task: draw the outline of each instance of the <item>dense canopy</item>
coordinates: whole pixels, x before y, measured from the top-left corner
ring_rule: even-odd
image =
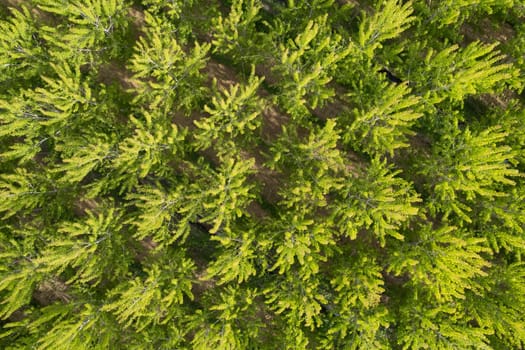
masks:
[[[228,0],[1,0],[0,15],[0,349],[205,349],[521,349],[525,347],[525,139],[525,3],[521,0]]]

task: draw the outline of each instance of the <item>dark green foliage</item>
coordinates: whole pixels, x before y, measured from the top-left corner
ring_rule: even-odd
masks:
[[[518,0],[375,1],[295,0],[134,0],[28,0],[1,2],[0,11],[0,349],[357,349],[522,349],[525,345],[525,180],[525,118],[522,89],[525,47],[524,4]]]

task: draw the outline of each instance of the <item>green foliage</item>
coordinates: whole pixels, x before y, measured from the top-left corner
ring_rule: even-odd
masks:
[[[333,288],[334,294],[330,299],[330,307],[326,337],[322,342],[324,349],[332,349],[343,348],[347,349],[376,348],[387,348],[387,340],[384,331],[389,324],[388,310],[381,303],[381,296],[385,291],[380,266],[367,256],[358,257],[350,264],[342,264],[331,272],[332,278],[329,283]]]
[[[288,207],[300,207],[305,205],[320,206],[326,206],[326,200],[325,196],[339,186],[337,177],[344,169],[344,161],[341,152],[336,148],[339,137],[334,120],[328,120],[325,126],[321,129],[313,129],[307,140],[301,140],[295,129],[289,130],[284,126],[282,134],[272,147],[273,158],[269,163],[270,167],[283,171],[294,170],[291,174],[290,185],[281,192],[283,199],[283,204]]]
[[[352,239],[356,239],[358,232],[364,228],[370,229],[379,240],[384,247],[386,237],[390,236],[400,240],[405,239],[400,230],[404,222],[418,214],[418,208],[415,203],[422,201],[408,183],[397,176],[401,171],[391,171],[386,163],[374,158],[363,176],[352,179],[347,179],[342,187],[338,192],[339,197],[333,206],[334,220],[340,233]]]
[[[21,212],[27,213],[34,209],[43,205],[46,201],[49,195],[57,192],[52,183],[43,174],[33,173],[24,168],[20,168],[11,173],[2,174],[0,178],[0,191],[2,200],[0,204],[0,212],[4,213],[4,219],[16,215]]]
[[[88,211],[86,219],[80,222],[64,223],[58,230],[58,236],[56,241],[52,242],[43,249],[40,257],[33,260],[42,273],[61,275],[70,267],[75,271],[66,283],[70,283],[74,281],[81,283],[89,283],[94,285],[125,275],[130,254],[125,249],[126,239],[122,236],[123,230],[122,219],[114,209],[109,209],[107,212],[96,216]]]
[[[481,236],[486,237],[491,249],[497,254],[503,251],[516,254],[520,261],[525,245],[525,239],[524,220],[525,222],[524,194],[516,189],[512,189],[507,196],[498,198],[491,201],[480,201],[473,211],[478,213],[479,217],[476,221],[479,225],[478,229]]]
[[[100,312],[95,305],[85,304],[82,308],[78,307],[80,310],[70,310],[69,317],[59,318],[56,320],[54,325],[45,336],[38,340],[38,345],[37,349],[50,349],[57,347],[64,349],[94,349],[110,348],[112,345],[112,333],[116,328],[107,326],[114,323],[105,313]],[[56,310],[51,309],[47,312],[51,313]],[[47,308],[58,308],[54,305]],[[31,328],[36,325],[30,325]]]
[[[381,155],[388,153],[392,156],[395,149],[410,146],[407,142],[407,137],[415,134],[410,128],[422,114],[417,111],[421,99],[410,94],[410,90],[405,84],[399,85],[388,85],[384,83],[377,88],[382,90],[377,101],[373,101],[369,107],[363,110],[354,110],[352,114],[355,116],[348,128],[346,128],[343,136],[345,143],[350,145],[355,149],[360,150],[372,155]]]
[[[129,67],[134,74],[133,78],[136,86],[134,90],[136,94],[135,103],[144,104],[152,110],[157,108],[166,113],[174,107],[189,110],[195,105],[205,90],[201,85],[203,77],[200,71],[205,66],[210,45],[195,42],[194,48],[186,53],[172,34],[172,28],[168,21],[155,17],[146,11],[145,18],[147,25],[145,31],[146,35],[139,38],[135,45],[135,53],[131,59]]]
[[[27,7],[23,6],[20,10],[11,8],[12,16],[8,21],[0,23],[0,72],[2,76],[1,81],[3,86],[1,92],[5,89],[6,85],[13,87],[19,85],[21,80],[27,80],[39,75],[42,68],[45,55],[45,51],[38,39],[37,34],[38,32],[37,25]]]
[[[418,68],[413,71],[411,75],[416,84],[415,91],[421,91],[424,98],[434,104],[447,100],[453,103],[461,102],[467,95],[501,90],[505,81],[514,82],[518,87],[522,84],[515,79],[518,75],[518,71],[508,63],[500,63],[505,57],[495,50],[497,43],[487,45],[476,41],[464,48],[460,49],[458,45],[452,45],[438,52],[431,48],[427,52],[422,65],[418,64]]]
[[[170,243],[178,238],[185,237],[189,234],[189,222],[192,218],[193,213],[185,217],[179,217],[179,223],[176,228],[172,228],[172,218],[175,214],[181,198],[178,191],[183,191],[181,187],[177,188],[171,193],[166,193],[158,183],[156,186],[148,187],[144,186],[137,188],[137,193],[127,195],[131,205],[139,209],[138,214],[132,217],[132,224],[136,227],[136,231],[134,235],[137,239],[153,238],[159,244]]]
[[[42,77],[47,85],[46,88],[37,88],[31,96],[37,105],[36,109],[43,118],[40,123],[54,131],[58,130],[72,122],[71,119],[83,114],[85,117],[87,112],[95,102],[87,80],[82,77],[80,70],[80,65],[72,65],[66,64],[61,66],[50,64],[58,78]]]
[[[326,101],[333,97],[335,92],[327,85],[331,80],[337,63],[345,58],[354,48],[350,45],[345,45],[341,36],[330,32],[327,23],[327,16],[325,15],[308,22],[302,32],[293,40],[289,40],[285,45],[281,44],[278,53],[280,61],[273,69],[282,77],[282,81],[279,85],[280,90],[279,101],[287,111],[295,118],[302,118],[312,109],[322,106]]]
[[[258,249],[254,232],[250,232],[244,233],[238,237],[232,232],[228,232],[226,236],[216,235],[211,239],[218,241],[224,249],[222,253],[209,266],[207,270],[207,278],[220,277],[217,284],[223,284],[235,280],[239,283],[246,281],[257,273],[255,265],[255,261],[257,257],[256,253],[263,253]]]
[[[206,1],[194,0],[23,0],[1,2],[0,16],[0,349],[205,349],[520,349],[525,347],[525,251],[525,118],[523,101],[524,34],[522,1],[506,0],[411,1],[257,0]]]
[[[194,267],[192,262],[180,254],[176,254],[170,262],[174,268],[170,270],[163,270],[159,265],[154,265],[146,270],[146,278],[137,277],[121,284],[109,292],[109,298],[108,303],[101,307],[101,311],[107,311],[112,313],[124,328],[134,327],[138,332],[153,324],[165,324],[178,316],[179,309],[178,305],[182,304],[185,298],[193,299],[193,295],[191,291],[191,275]]]
[[[63,157],[63,163],[53,170],[61,174],[62,176],[59,181],[74,184],[80,182],[91,172],[102,166],[112,154],[111,149],[111,145],[101,138],[100,140],[94,139],[89,140],[89,143],[85,141],[75,149],[70,157]],[[98,141],[93,144],[93,140]]]
[[[507,163],[514,158],[514,153],[510,146],[501,145],[507,134],[495,126],[473,135],[468,128],[462,132],[458,130],[452,131],[433,147],[433,159],[422,163],[422,173],[431,179],[427,184],[431,191],[429,207],[433,212],[437,211],[442,212],[445,216],[454,213],[466,222],[472,221],[467,214],[471,210],[470,204],[481,198],[492,200],[496,197],[507,195],[501,188],[501,185],[511,186],[516,184],[512,178],[519,175],[519,171],[513,168]]]
[[[139,179],[145,177],[150,173],[155,173],[162,176],[168,171],[162,167],[167,161],[172,159],[177,156],[182,156],[184,152],[184,147],[182,143],[185,138],[184,131],[180,131],[175,124],[170,124],[163,123],[162,117],[144,110],[143,115],[143,121],[130,115],[130,122],[135,127],[134,134],[122,140],[120,143],[112,164],[122,176],[135,174]]]
[[[429,226],[417,227],[417,231],[411,232],[409,243],[393,253],[391,261],[387,271],[391,271],[396,275],[409,274],[410,280],[407,285],[414,285],[414,288],[421,288],[437,301],[441,303],[465,298],[465,290],[471,290],[478,293],[480,287],[475,277],[488,275],[485,271],[490,265],[484,256],[491,252],[485,245],[485,239],[473,237],[452,226],[443,226],[436,230]],[[454,231],[454,235],[449,234]]]
[[[233,0],[230,11],[227,17],[219,16],[212,21],[213,27],[215,31],[212,43],[213,47],[213,52],[228,55],[236,62],[258,62],[257,50],[253,53],[259,43],[256,36],[255,23],[259,20],[258,15],[261,8],[260,2],[255,0]]]
[[[300,269],[300,277],[296,276],[293,278],[307,279],[320,272],[320,264],[327,260],[327,255],[331,254],[334,243],[333,236],[333,232],[324,221],[316,221],[303,213],[299,213],[295,215],[282,216],[274,225],[270,226],[272,240],[275,250],[275,261],[269,270],[277,270],[279,274],[292,271],[297,267]],[[281,229],[279,231],[275,230],[277,226]]]
[[[0,292],[2,296],[2,301],[0,305],[0,319],[4,320],[21,308],[28,304],[31,299],[35,286],[41,277],[37,272],[36,266],[30,257],[24,259],[24,253],[21,246],[14,240],[12,239],[2,243],[0,255],[2,263],[0,267],[1,280],[0,285]],[[2,237],[4,241],[6,237]]]
[[[494,348],[520,348],[525,342],[525,331],[523,324],[520,320],[525,300],[524,297],[524,275],[525,271],[523,262],[500,266],[494,266],[490,271],[490,276],[486,280],[488,284],[481,298],[477,295],[470,295],[466,308],[472,314],[475,321],[483,327],[492,330],[494,334],[491,338],[491,346],[494,342]]]
[[[4,138],[11,136],[14,137],[22,137],[26,136],[27,138],[36,137],[39,133],[39,124],[38,122],[44,118],[34,112],[35,107],[34,105],[27,95],[22,93],[20,97],[0,100],[0,112],[2,127],[0,131],[0,136]]]
[[[416,19],[411,15],[413,11],[410,2],[403,3],[398,0],[386,0],[378,2],[380,5],[374,14],[371,16],[364,14],[359,26],[358,39],[357,41],[360,48],[367,58],[372,58],[376,49],[381,48],[384,41],[398,37],[402,33],[409,28],[411,23]]]
[[[460,26],[469,16],[484,14],[491,14],[497,9],[502,9],[504,10],[512,7],[517,2],[513,0],[446,0],[433,3],[429,3],[424,5],[430,16],[430,17],[427,21],[440,28],[447,26]]]
[[[467,316],[453,304],[437,305],[433,305],[431,300],[418,301],[415,306],[413,305],[405,304],[400,315],[400,325],[398,329],[397,342],[403,350],[416,348],[421,349],[438,349],[442,350],[455,349],[492,349],[489,345],[487,336],[490,332],[484,329],[473,327],[467,323],[471,319]],[[417,301],[416,297],[409,302]]]
[[[250,289],[236,288],[229,286],[220,291],[216,301],[205,314],[199,310],[192,321],[198,331],[193,339],[192,344],[193,348],[201,350],[213,348],[216,349],[226,349],[249,348],[253,341],[252,339],[256,339],[259,332],[260,323],[256,321],[255,316],[256,309],[255,300],[259,293],[256,289]]]
[[[164,14],[173,19],[177,19],[181,17],[185,8],[193,5],[194,1],[192,0],[176,1],[178,0],[141,0],[142,4],[147,7],[149,12],[153,13]]]
[[[248,142],[252,135],[261,125],[260,114],[263,107],[263,101],[257,94],[257,90],[264,79],[256,77],[252,69],[252,73],[246,85],[232,85],[228,91],[217,91],[211,100],[211,105],[205,105],[204,110],[208,115],[205,119],[193,121],[199,130],[194,134],[196,147],[199,148],[207,148],[216,142],[218,151],[222,151],[231,139],[235,140],[240,137],[246,138]],[[241,142],[239,146],[244,146]]]
[[[185,240],[190,231],[191,223],[199,222],[212,224],[209,233],[215,233],[221,230],[228,230],[232,221],[239,217],[245,215],[243,209],[254,197],[252,190],[253,186],[247,183],[247,176],[252,173],[253,160],[244,160],[228,158],[224,162],[218,172],[213,172],[191,184],[181,183],[169,191],[165,191],[159,184],[153,187],[141,186],[137,194],[129,194],[128,199],[132,200],[133,206],[138,207],[140,214],[133,218],[132,223],[137,229],[135,237],[142,239],[152,236],[158,244],[169,244],[178,239]]]
[[[320,281],[314,277],[306,279],[301,278],[295,274],[287,274],[283,280],[274,288],[268,289],[263,292],[266,296],[266,301],[270,306],[278,315],[284,313],[287,321],[288,325],[295,328],[308,327],[311,331],[322,325],[321,310],[321,305],[327,303],[326,298],[319,290],[319,285]]]
[[[206,223],[210,223],[213,227],[208,231],[213,234],[217,232],[222,228],[227,230],[234,219],[245,215],[243,210],[254,197],[252,190],[254,186],[247,182],[247,178],[253,171],[254,163],[254,159],[245,160],[241,159],[226,158],[217,172],[211,177],[205,180],[199,185],[203,187],[198,188],[192,184],[191,189],[195,191],[188,196],[188,199],[202,203],[202,212],[200,220]]]
[[[122,1],[110,0],[64,1],[42,0],[35,0],[39,10],[45,11],[65,22],[57,27],[63,34],[58,37],[54,35],[57,29],[51,26],[44,26],[42,30],[43,38],[53,45],[51,52],[52,56],[65,60],[79,60],[83,63],[89,63],[96,62],[99,56],[115,57],[123,51],[123,41],[127,28],[126,3]]]

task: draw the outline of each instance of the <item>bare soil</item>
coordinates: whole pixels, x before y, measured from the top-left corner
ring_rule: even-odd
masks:
[[[485,18],[481,20],[479,25],[475,27],[467,23],[462,26],[461,32],[464,36],[465,40],[467,44],[471,42],[479,40],[485,43],[495,43],[493,42],[505,43],[516,35],[514,28],[508,23],[502,23],[501,27],[495,28],[490,18]]]
[[[57,278],[51,278],[53,279],[46,280],[40,283],[33,293],[33,299],[41,305],[44,306],[49,305],[55,302],[60,301],[66,303],[72,300],[71,296],[67,293],[68,287],[65,283]]]

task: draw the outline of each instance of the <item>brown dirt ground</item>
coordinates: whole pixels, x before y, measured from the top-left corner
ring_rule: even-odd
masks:
[[[494,42],[505,43],[509,40],[514,37],[516,33],[514,29],[511,25],[507,23],[503,23],[500,28],[494,28],[490,18],[485,18],[480,21],[478,26],[474,27],[469,24],[464,24],[461,29],[461,32],[464,36],[465,40],[467,44],[474,41],[479,40],[486,43],[492,43]]]
[[[98,81],[107,85],[117,82],[122,88],[126,90],[133,89],[138,87],[137,83],[132,79],[132,74],[127,68],[116,62],[110,62],[104,64],[100,66],[98,74]]]
[[[98,208],[99,204],[95,199],[80,199],[75,202],[73,207],[73,211],[76,215],[80,217],[86,215],[87,211],[94,211]]]
[[[48,280],[47,280],[40,283],[33,293],[33,297],[39,304],[44,306],[49,305],[57,301],[68,303],[72,298],[67,292],[69,287],[62,281],[57,278],[53,278]]]

